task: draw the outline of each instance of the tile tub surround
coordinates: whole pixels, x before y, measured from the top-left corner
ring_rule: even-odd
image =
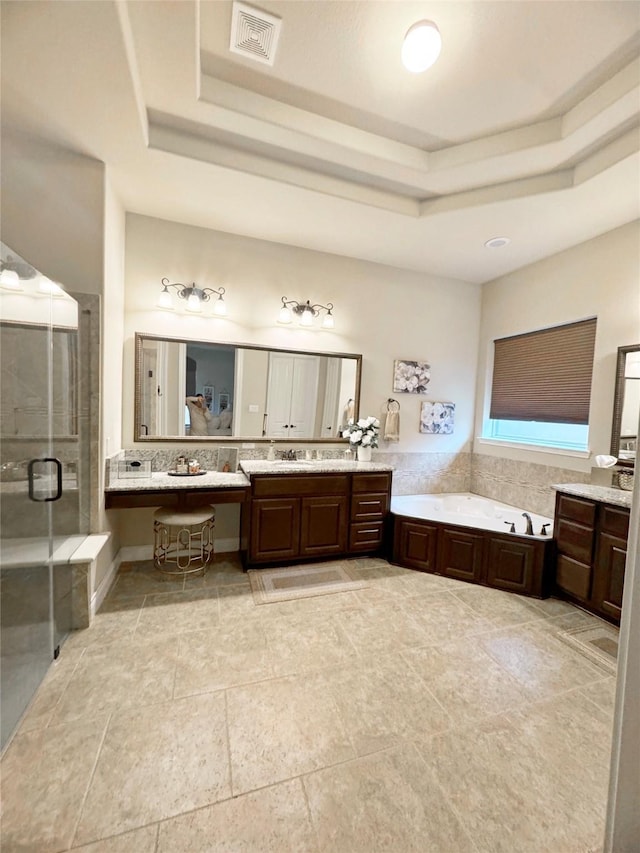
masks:
[[[467,491],[516,506],[526,506],[529,510],[545,516],[554,517],[555,495],[553,484],[564,482],[588,484],[591,475],[559,467],[538,464],[483,454],[473,453],[471,457],[470,481],[471,486]]]
[[[40,853],[72,849],[86,853],[274,851],[281,853],[364,853],[432,850],[436,853],[579,853],[600,848],[604,826],[615,678],[556,637],[566,628],[598,624],[598,619],[556,599],[537,601],[394,567],[379,558],[349,561],[368,589],[257,607],[238,559],[217,557],[212,571],[195,582],[159,579],[148,563],[124,565],[93,626],[72,636],[45,680],[2,762],[5,784],[1,850]]]

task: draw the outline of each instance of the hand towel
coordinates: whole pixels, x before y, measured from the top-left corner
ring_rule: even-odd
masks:
[[[388,410],[386,414],[383,439],[390,442],[398,442],[399,440],[400,423],[399,418],[399,406],[397,410]]]

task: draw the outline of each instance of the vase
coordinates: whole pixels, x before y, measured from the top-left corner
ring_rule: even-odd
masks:
[[[360,462],[370,462],[372,455],[372,449],[370,446],[366,446],[359,445],[357,448],[357,460]]]

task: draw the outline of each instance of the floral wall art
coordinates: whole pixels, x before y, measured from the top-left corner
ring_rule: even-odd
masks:
[[[455,403],[449,402],[423,402],[421,406],[420,427],[420,433],[437,434],[452,434],[454,430],[454,421]]]
[[[393,391],[397,393],[414,393],[418,394],[427,392],[427,386],[430,380],[430,364],[422,361],[394,360],[394,370]]]

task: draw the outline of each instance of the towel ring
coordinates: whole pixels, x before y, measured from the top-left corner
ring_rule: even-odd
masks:
[[[387,405],[387,412],[400,412],[400,406],[398,401],[392,398],[388,398]]]

